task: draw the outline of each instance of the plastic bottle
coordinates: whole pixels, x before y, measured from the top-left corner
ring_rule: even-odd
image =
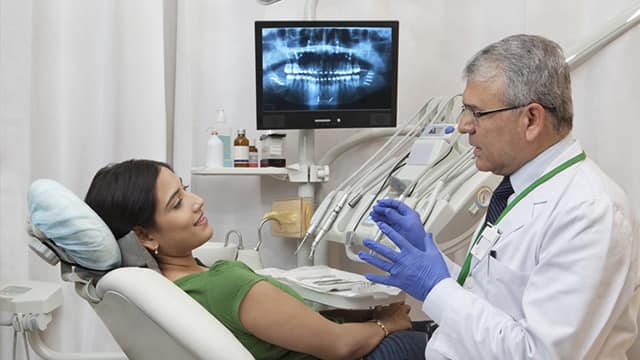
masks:
[[[246,130],[244,129],[239,129],[238,134],[234,141],[234,155],[233,159],[234,163],[234,167],[248,167],[249,159],[249,139],[245,136]]]
[[[206,168],[219,168],[224,166],[224,151],[223,147],[224,145],[222,141],[219,137],[216,129],[209,129],[210,137],[207,143],[206,164],[205,162]]]
[[[254,168],[259,167],[258,150],[256,146],[255,147],[256,141],[256,139],[252,139],[254,140],[250,141],[249,148],[249,155],[248,159],[249,161],[248,166]]]
[[[232,150],[231,145],[231,129],[227,127],[225,113],[224,109],[218,109],[216,119],[215,125],[218,132],[218,136],[223,143],[223,149],[224,167],[233,167]]]

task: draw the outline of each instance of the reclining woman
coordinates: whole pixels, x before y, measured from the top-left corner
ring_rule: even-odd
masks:
[[[162,274],[189,294],[230,330],[256,359],[423,359],[427,336],[422,332],[404,331],[411,327],[408,304],[395,304],[373,311],[342,311],[342,319],[329,319],[332,315],[318,313],[304,304],[302,298],[292,289],[274,279],[256,274],[243,263],[236,261],[218,261],[209,268],[205,267],[192,256],[192,251],[213,237],[213,230],[204,213],[204,200],[188,190],[168,164],[150,160],[130,160],[107,166],[96,172],[84,201],[105,221],[117,239],[133,230],[143,246],[151,252],[158,262]]]

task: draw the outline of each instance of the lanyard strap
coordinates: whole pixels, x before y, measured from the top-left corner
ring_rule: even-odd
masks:
[[[559,173],[573,165],[585,159],[586,155],[584,151],[561,164],[548,172],[539,178],[525,189],[525,190],[518,194],[514,200],[504,209],[496,220],[494,225],[497,225],[507,214],[518,203],[527,195],[536,188]],[[469,273],[473,255],[469,251],[456,281],[461,285],[463,285]],[[485,222],[478,233],[470,248],[471,250],[478,241],[482,234],[486,226]]]

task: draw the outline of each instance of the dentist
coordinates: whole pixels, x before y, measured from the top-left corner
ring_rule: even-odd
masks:
[[[363,241],[377,256],[360,251],[359,258],[388,273],[384,275],[366,274],[368,280],[401,288],[423,303],[423,311],[440,325],[428,342],[425,354],[427,359],[626,359],[626,352],[636,337],[638,308],[640,304],[637,226],[626,195],[585,153],[571,134],[573,113],[569,69],[559,44],[538,36],[514,35],[487,46],[471,59],[464,70],[466,84],[458,126],[460,132],[469,136],[469,143],[473,146],[477,168],[503,177],[492,197],[486,217],[473,236],[470,250],[462,267],[444,258],[435,245],[430,233],[426,233],[417,213],[403,203],[395,200],[380,200],[370,213],[379,228],[399,249],[394,250],[371,240]]]

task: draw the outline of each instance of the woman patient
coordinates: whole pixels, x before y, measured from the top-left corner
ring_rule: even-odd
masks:
[[[85,201],[104,220],[117,239],[133,230],[144,247],[148,249],[156,259],[163,274],[195,299],[231,331],[256,359],[423,359],[427,335],[413,331],[403,331],[411,328],[408,304],[395,304],[372,311],[346,311],[322,314],[316,312],[304,304],[302,298],[295,291],[272,278],[258,275],[240,261],[219,261],[208,268],[195,260],[191,251],[210,239],[214,232],[204,213],[204,200],[188,190],[168,164],[149,160],[129,160],[117,164],[106,166],[97,172],[88,191]]]

